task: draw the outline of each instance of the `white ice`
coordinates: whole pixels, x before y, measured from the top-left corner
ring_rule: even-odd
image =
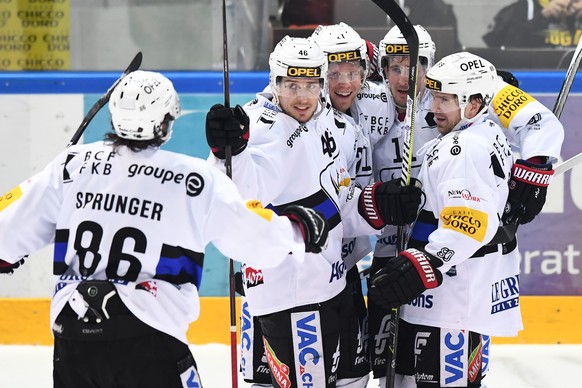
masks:
[[[487,388],[549,388],[582,387],[582,345],[493,345],[491,350],[490,371],[486,379]],[[0,388],[52,388],[52,346],[0,346]],[[205,388],[231,388],[230,349],[227,345],[192,345],[191,349],[197,362],[202,379]],[[246,388],[251,386],[240,379],[239,387]],[[371,380],[368,387],[378,387],[377,380]]]

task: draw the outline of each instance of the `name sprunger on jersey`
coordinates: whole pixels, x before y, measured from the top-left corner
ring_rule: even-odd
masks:
[[[138,198],[112,194],[95,193],[85,192],[78,192],[77,196],[76,209],[87,209],[112,212],[132,215],[144,218],[160,221],[163,208],[162,204]]]

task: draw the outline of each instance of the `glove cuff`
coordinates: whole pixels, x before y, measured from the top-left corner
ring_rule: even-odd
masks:
[[[376,203],[375,196],[375,192],[377,188],[380,183],[375,183],[375,184],[364,187],[359,197],[358,210],[361,216],[374,228],[378,230],[383,228],[385,225],[385,223],[380,216]]]
[[[401,252],[400,255],[405,257],[410,260],[413,265],[421,277],[424,286],[428,289],[430,289],[438,287],[442,281],[442,275],[440,277],[437,274],[438,270],[435,269],[429,259],[429,255],[422,252],[422,251],[412,248],[406,250]]]
[[[525,160],[519,159],[514,163],[512,170],[512,179],[518,180],[534,186],[546,187],[550,184],[554,171],[551,164],[546,164],[540,165],[529,162]]]

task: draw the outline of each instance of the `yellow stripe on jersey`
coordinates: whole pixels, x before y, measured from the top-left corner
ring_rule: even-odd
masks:
[[[0,211],[2,211],[11,204],[17,200],[22,196],[22,191],[19,185],[13,189],[5,194],[1,197],[0,198]]]
[[[268,221],[271,221],[272,217],[273,217],[274,213],[273,211],[269,209],[265,209],[260,201],[256,200],[250,200],[246,202],[246,207],[250,210],[262,217]]]
[[[441,211],[440,218],[443,223],[443,227],[466,235],[480,242],[483,242],[488,224],[488,214],[477,210],[466,207],[446,207]]]
[[[493,105],[495,113],[497,114],[502,124],[506,128],[508,128],[515,115],[525,106],[529,103],[536,100],[535,99],[522,90],[511,85],[507,85],[500,91],[496,94],[493,100]]]

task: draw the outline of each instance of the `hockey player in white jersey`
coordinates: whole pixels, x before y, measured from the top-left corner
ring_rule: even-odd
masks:
[[[250,314],[258,317],[274,386],[360,387],[359,379],[338,378],[347,358],[340,353],[340,341],[356,341],[358,337],[342,331],[341,320],[352,320],[356,329],[358,325],[351,296],[346,288],[344,263],[341,257],[341,243],[344,236],[368,235],[388,224],[400,224],[414,217],[421,196],[418,189],[400,187],[397,181],[367,186],[362,190],[351,185],[350,189],[339,186],[342,179],[341,166],[336,161],[340,152],[326,110],[320,99],[325,89],[327,65],[323,52],[311,39],[285,37],[278,43],[269,60],[271,93],[259,93],[256,99],[242,107],[226,108],[219,105],[213,107],[207,115],[207,138],[213,154],[209,157],[218,166],[223,166],[224,144],[220,139],[233,139],[232,177],[244,196],[255,196],[275,212],[291,203],[312,207],[323,212],[330,225],[329,243],[320,254],[308,254],[304,264],[283,264],[275,268],[243,266],[243,283]],[[239,129],[248,122],[250,127],[249,145]]]
[[[516,256],[508,257],[502,251],[515,249],[515,243],[504,245],[486,245],[496,233],[507,201],[513,158],[509,143],[499,126],[487,118],[487,110],[496,92],[497,75],[494,66],[479,56],[464,52],[445,57],[426,74],[426,84],[433,97],[431,108],[441,135],[429,144],[419,175],[427,201],[414,227],[406,250],[388,261],[383,268],[372,276],[370,292],[378,303],[388,309],[402,305],[397,354],[397,374],[416,377],[406,387],[481,387],[482,335],[515,336],[522,326],[519,304],[519,261]]]
[[[410,62],[408,46],[398,27],[392,27],[379,44],[379,65],[385,82],[382,86],[386,91],[387,98],[383,104],[388,111],[385,115],[387,122],[386,127],[390,129],[383,132],[374,144],[372,163],[375,181],[384,181],[400,177],[402,165],[403,139],[408,91],[408,70]],[[419,59],[417,85],[418,91],[413,150],[411,177],[416,179],[423,159],[414,154],[428,141],[439,135],[430,108],[431,97],[424,87],[425,74],[434,65],[435,45],[427,31],[422,26],[416,25],[415,29],[419,38]],[[387,345],[389,329],[390,312],[376,304],[373,296],[368,295],[369,350],[371,367],[375,378],[380,378],[380,386],[384,388],[384,378],[386,370],[386,354],[390,351]],[[387,226],[376,242],[371,270],[372,273],[382,266],[387,259],[396,255],[397,228]]]
[[[113,130],[104,141],[69,147],[44,169],[0,198],[0,271],[9,273],[27,255],[53,242],[55,289],[51,305],[50,320],[54,336],[54,388],[101,387],[171,387],[202,386],[186,337],[189,324],[198,318],[200,309],[198,291],[201,279],[205,246],[211,242],[225,255],[237,260],[246,259],[249,265],[266,268],[280,265],[284,262],[309,260],[304,251],[319,252],[327,240],[326,220],[313,210],[296,205],[281,209],[279,217],[256,201],[244,202],[233,184],[225,175],[202,160],[162,150],[160,146],[170,139],[173,124],[180,114],[180,102],[171,82],[158,72],[136,71],[128,75],[113,91],[109,105]]]

